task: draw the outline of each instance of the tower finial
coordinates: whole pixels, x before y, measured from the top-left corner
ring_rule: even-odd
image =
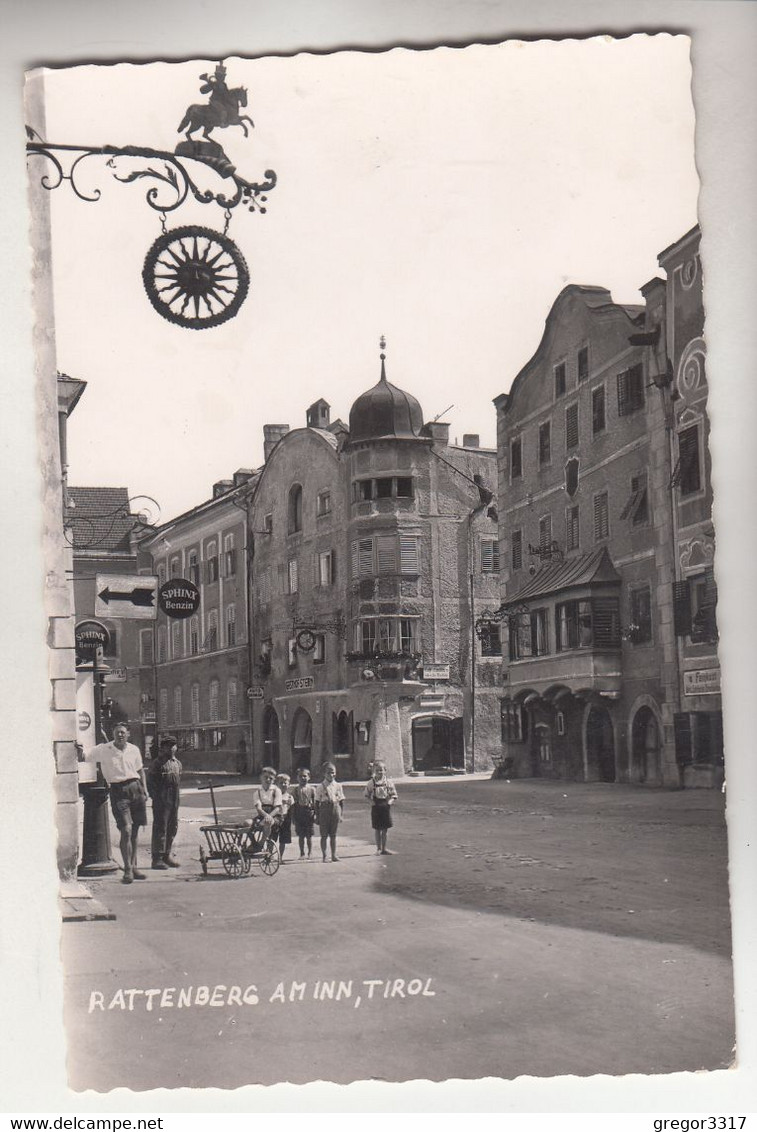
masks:
[[[380,352],[381,366],[381,374],[380,381],[386,381],[385,362],[385,358],[386,340],[384,335],[382,334],[380,338],[380,346],[381,354]]]

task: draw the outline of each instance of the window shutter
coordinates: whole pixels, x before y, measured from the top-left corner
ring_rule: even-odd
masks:
[[[519,529],[512,533],[511,542],[512,566],[512,570],[518,570],[522,568],[522,533]]]
[[[359,575],[372,575],[374,571],[373,562],[373,538],[365,538],[358,541],[358,571]]]
[[[578,404],[573,404],[566,411],[566,448],[570,449],[578,445],[579,438],[578,417]]]
[[[353,578],[357,578],[359,574],[359,543],[356,541],[351,544],[351,574]]]
[[[400,572],[403,574],[417,574],[420,572],[419,567],[419,539],[415,536],[400,536]]]
[[[688,635],[691,631],[692,623],[692,615],[691,594],[688,579],[673,582],[674,633],[678,636]]]
[[[521,477],[522,473],[522,446],[520,438],[516,438],[511,443],[511,478],[514,479]]]
[[[629,411],[629,371],[623,371],[617,375],[618,416],[625,416]]]
[[[378,574],[393,574],[397,572],[397,543],[395,535],[378,535],[376,539],[377,549]]]
[[[679,457],[678,480],[682,494],[689,494],[699,490],[700,486],[699,439],[699,429],[697,424],[682,431],[679,435]]]
[[[674,729],[676,760],[680,766],[692,763],[692,746],[691,721],[689,713],[675,713],[674,718]]]
[[[594,498],[594,540],[598,541],[607,537],[609,532],[608,521],[608,497],[606,492],[599,495]]]
[[[499,545],[497,540],[493,539],[481,539],[481,570],[485,573],[494,573],[499,572]]]

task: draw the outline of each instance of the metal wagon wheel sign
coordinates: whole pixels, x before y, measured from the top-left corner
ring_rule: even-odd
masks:
[[[209,228],[191,225],[170,230],[159,237],[148,251],[143,268],[143,281],[149,299],[155,310],[169,321],[188,328],[201,329],[219,325],[235,316],[247,296],[250,281],[248,268],[240,251],[230,238]]]

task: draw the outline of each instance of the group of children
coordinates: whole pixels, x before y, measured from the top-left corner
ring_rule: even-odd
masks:
[[[301,858],[312,856],[312,841],[316,824],[319,829],[323,861],[327,862],[329,849],[331,861],[338,861],[337,848],[338,828],[343,815],[345,796],[341,785],[336,779],[336,769],[333,763],[325,763],[323,770],[323,781],[316,786],[311,783],[309,769],[301,767],[297,773],[297,784],[290,788],[290,776],[284,773],[278,774],[272,767],[264,767],[261,773],[261,783],[252,797],[257,824],[264,834],[277,840],[280,855],[283,860],[286,846],[292,842],[292,827],[297,837]],[[397,799],[397,792],[393,782],[387,778],[385,764],[376,761],[371,768],[371,775],[364,793],[371,801],[371,819],[377,854],[389,854],[387,847],[387,832],[393,825],[391,808]]]

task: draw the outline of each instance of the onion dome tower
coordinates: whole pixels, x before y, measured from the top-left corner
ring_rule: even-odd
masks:
[[[408,393],[387,381],[385,365],[385,338],[381,337],[381,373],[379,382],[356,399],[351,408],[349,416],[349,443],[388,439],[422,439],[423,413],[419,400]]]

